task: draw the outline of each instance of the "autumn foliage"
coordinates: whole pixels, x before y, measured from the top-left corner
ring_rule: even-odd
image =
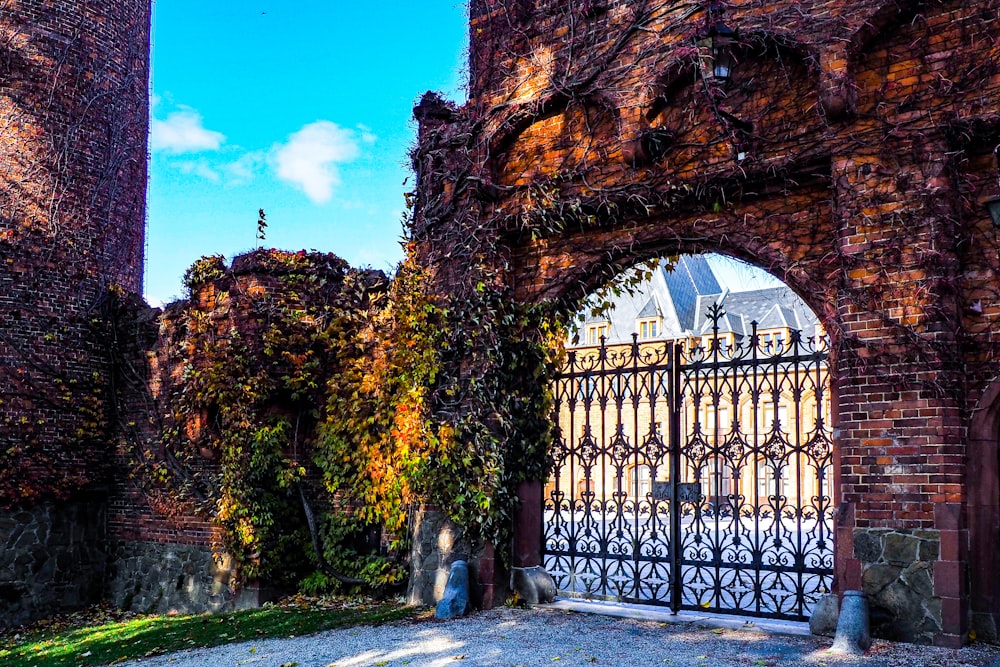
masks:
[[[273,581],[305,578],[306,588],[318,590],[337,580],[381,586],[401,581],[405,573],[407,520],[414,503],[430,503],[445,509],[476,541],[508,539],[515,483],[529,475],[543,474],[550,427],[544,378],[552,371],[548,341],[521,333],[538,330],[537,313],[508,312],[502,294],[483,281],[474,298],[452,299],[429,294],[425,273],[406,261],[390,283],[380,272],[352,269],[332,254],[257,250],[227,265],[221,257],[205,257],[188,270],[189,300],[168,307],[151,368],[150,404],[158,407],[144,420],[159,427],[133,431],[121,448],[132,469],[132,484],[160,514],[179,516],[198,512],[218,527],[218,549],[232,554],[243,577]],[[471,353],[477,360],[476,373],[461,362]],[[517,384],[529,384],[535,393],[516,392]],[[312,554],[312,562],[302,563],[301,553]],[[530,442],[516,435],[531,432]]]

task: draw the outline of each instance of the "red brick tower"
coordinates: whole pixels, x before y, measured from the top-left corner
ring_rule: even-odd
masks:
[[[147,155],[150,0],[0,0],[0,503],[29,505],[37,497],[65,497],[95,481],[110,449],[107,435],[112,427],[108,403],[110,371],[106,359],[106,321],[101,313],[111,293],[141,292],[142,285]]]

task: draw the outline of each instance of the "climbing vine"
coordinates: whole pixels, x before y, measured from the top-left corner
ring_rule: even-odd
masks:
[[[540,479],[547,474],[547,449],[551,436],[551,399],[545,387],[555,367],[556,332],[548,328],[543,310],[512,306],[503,289],[482,280],[469,298],[435,294],[429,290],[428,274],[411,259],[401,267],[393,283],[388,307],[376,318],[374,330],[380,332],[371,350],[355,358],[358,393],[332,395],[317,454],[328,493],[348,495],[360,508],[359,517],[403,534],[407,508],[417,502],[429,503],[446,511],[463,528],[472,543],[504,544],[509,540],[516,483],[528,479]]]
[[[293,577],[311,591],[337,584],[389,587],[405,578],[407,521],[414,504],[427,502],[446,510],[474,542],[508,540],[517,482],[546,475],[551,401],[544,388],[553,369],[556,331],[543,323],[550,319],[542,308],[513,307],[503,288],[485,278],[464,298],[441,297],[428,289],[428,274],[411,259],[402,264],[391,284],[378,272],[353,270],[333,255],[259,250],[238,258],[229,267],[220,256],[199,259],[185,275],[191,298],[166,315],[177,334],[174,345],[157,355],[166,362],[160,369],[162,425],[156,438],[137,439],[128,449],[138,485],[157,508],[174,502],[176,514],[197,509],[213,520],[219,530],[219,549],[232,555],[242,577],[280,581]],[[294,553],[313,554],[306,567]]]

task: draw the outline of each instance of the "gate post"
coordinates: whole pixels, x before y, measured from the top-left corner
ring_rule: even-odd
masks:
[[[517,490],[518,505],[514,525],[512,566],[516,568],[536,567],[542,565],[541,556],[541,543],[543,531],[543,485],[541,481],[527,481],[520,484]]]
[[[519,503],[514,525],[513,551],[510,587],[520,600],[530,605],[554,600],[556,593],[556,586],[552,577],[542,566],[543,504],[542,505],[543,485],[539,480],[520,483],[517,492]]]
[[[678,487],[680,483],[682,471],[681,460],[681,416],[682,404],[681,397],[680,348],[678,344],[671,342],[668,349],[668,367],[670,378],[668,402],[670,418],[669,432],[670,480],[670,552],[671,568],[670,572],[671,610],[676,615],[680,610],[682,602],[681,569],[682,554],[681,537],[681,523]],[[718,322],[714,328],[715,337],[718,337]]]
[[[971,420],[969,432],[969,465],[967,471],[969,495],[968,505],[969,565],[969,580],[975,584],[971,587],[971,625],[979,640],[995,643],[1000,642],[1000,585],[994,573],[1000,572],[1000,458],[997,453],[1000,448],[1000,380],[994,380],[979,398]]]

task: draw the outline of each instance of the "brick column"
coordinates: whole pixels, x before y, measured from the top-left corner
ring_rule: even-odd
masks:
[[[534,567],[542,564],[541,553],[542,548],[543,514],[543,486],[540,481],[520,483],[517,494],[519,502],[514,527],[514,549],[512,563],[513,567]]]
[[[843,266],[837,307],[840,326],[837,348],[839,480],[841,508],[837,526],[838,588],[864,590],[871,600],[873,633],[887,638],[952,646],[963,643],[968,626],[966,572],[968,535],[963,520],[966,445],[960,406],[962,386],[958,362],[956,297],[948,282],[958,264],[953,241],[954,216],[949,203],[959,199],[946,175],[947,142],[928,138],[927,131],[893,140],[899,144],[834,162],[840,230],[839,255]]]

